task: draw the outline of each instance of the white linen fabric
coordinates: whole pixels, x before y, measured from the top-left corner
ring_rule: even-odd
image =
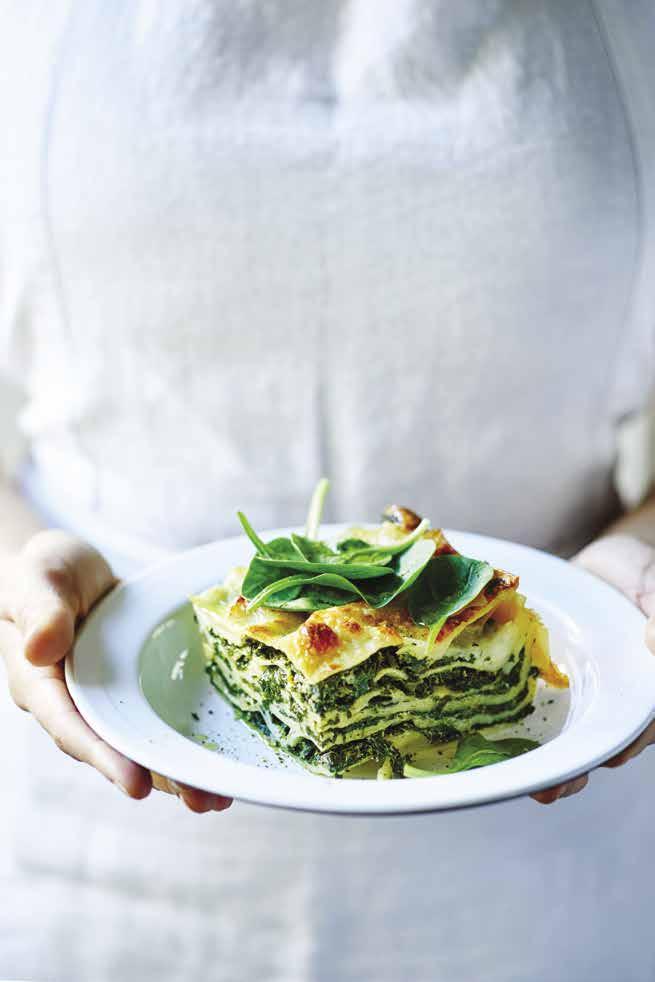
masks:
[[[510,537],[567,553],[585,541],[619,510],[612,481],[617,422],[647,404],[653,378],[655,127],[651,101],[655,16],[649,4],[417,0],[327,2],[58,2],[9,4],[0,41],[0,366],[23,387],[26,406],[17,418],[32,457],[23,482],[40,509],[108,549],[120,571],[169,550],[235,531],[234,510],[241,506],[259,528],[301,520],[315,478],[326,472],[334,480],[329,519],[369,518],[395,498],[445,524]],[[337,819],[235,806],[228,815],[195,818],[164,797],[134,805],[62,756],[18,714],[3,706],[8,780],[0,937],[0,974],[69,979],[203,979],[290,982],[487,979],[491,982],[653,979],[649,905],[653,792],[648,758],[621,773],[597,775],[586,795],[546,811],[528,800],[456,815],[376,820]]]

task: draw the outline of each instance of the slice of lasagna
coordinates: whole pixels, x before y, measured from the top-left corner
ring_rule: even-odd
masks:
[[[560,687],[568,682],[549,659],[547,630],[517,591],[518,577],[458,554],[440,533],[406,509],[390,508],[379,528],[353,529],[333,547],[316,539],[316,502],[314,524],[309,523],[306,535],[264,543],[241,517],[257,551],[249,567],[232,570],[224,583],[192,599],[212,684],[269,744],[288,752],[317,774],[343,776],[373,762],[380,777],[402,776],[416,745],[454,740],[483,727],[519,720],[531,712],[538,676]]]

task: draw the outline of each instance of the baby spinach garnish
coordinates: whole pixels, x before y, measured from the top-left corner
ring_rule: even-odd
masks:
[[[434,557],[435,541],[425,535],[430,523],[425,519],[403,540],[387,544],[368,543],[365,539],[353,537],[343,540],[334,549],[317,537],[328,484],[323,478],[313,494],[304,535],[293,534],[264,542],[241,511],[238,516],[244,530],[256,550],[243,582],[242,591],[250,609],[266,606],[279,609],[311,612],[360,600],[375,609],[384,607],[406,593],[409,612],[414,622],[429,628],[428,647],[433,645],[445,620],[468,604],[494,576],[490,564],[456,554]]]
[[[371,607],[380,608],[385,606],[394,600],[402,593],[410,588],[419,578],[430,561],[434,551],[434,541],[427,539],[413,542],[405,552],[393,556],[390,568],[390,575],[367,586],[362,592],[362,597]]]
[[[422,519],[417,528],[400,541],[383,545],[367,543],[365,540],[352,538],[344,540],[337,544],[337,549],[340,553],[355,557],[360,561],[374,562],[376,557],[387,557],[400,554],[406,550],[410,545],[419,540],[430,527],[430,522],[426,519]]]
[[[372,548],[371,544],[362,539],[352,538],[339,541],[336,547],[338,552],[345,553],[367,551],[371,550]]]
[[[335,552],[325,543],[318,540],[313,540],[297,534],[292,533],[290,539],[297,553],[305,560],[311,562],[320,562],[332,558],[336,558]]]
[[[455,755],[450,764],[450,772],[456,772],[472,769],[504,761],[523,754],[539,747],[539,742],[525,738],[510,738],[493,741],[487,739],[480,733],[470,733],[459,742]]]
[[[258,558],[269,560],[273,562],[293,560],[298,558],[298,554],[293,544],[289,538],[283,537],[279,537],[265,544],[266,554]]]
[[[252,610],[264,605],[281,609],[310,610],[321,609],[324,605],[320,600],[320,596],[323,592],[320,588],[329,587],[335,590],[340,590],[347,594],[356,594],[360,591],[343,576],[325,573],[317,575],[306,575],[300,574],[277,579],[260,590],[256,595],[251,598],[244,594],[249,601],[248,608]],[[303,600],[309,600],[312,605],[308,606],[294,604],[300,597],[300,587],[307,588]],[[340,603],[346,603],[352,600],[353,596],[345,596]],[[330,598],[329,606],[340,605],[334,602],[334,598]]]
[[[242,593],[249,602],[249,610],[264,605],[276,608],[300,610],[316,610],[351,602],[355,599],[361,599],[374,609],[385,606],[414,583],[432,556],[433,544],[428,539],[415,543],[403,554],[395,558],[385,575],[373,581],[359,584],[354,582],[358,577],[352,573],[346,575],[333,571],[318,572],[308,563],[306,572],[280,578],[277,572],[284,567],[259,557],[253,558],[242,587]],[[324,586],[341,592],[345,595],[328,604],[324,603]],[[290,595],[287,590],[302,587],[303,604],[296,602],[301,594]]]
[[[474,599],[494,576],[493,566],[483,561],[471,559],[459,554],[449,554],[433,558],[428,564],[423,574],[409,596],[409,611],[414,622],[430,628],[427,647],[431,648],[447,618],[462,609]]]
[[[445,769],[432,771],[415,767],[409,764],[404,764],[404,777],[424,777],[464,771],[486,766],[504,761],[523,754],[539,747],[539,743],[530,739],[518,738],[511,738],[494,741],[489,740],[478,732],[463,737],[458,744],[457,749],[446,770]]]
[[[311,561],[296,556],[292,558],[260,557],[259,561],[264,564],[278,567],[278,568],[317,573],[330,572],[338,573],[354,580],[376,578],[389,575],[390,569],[382,565],[348,562],[344,558],[337,556],[326,556],[322,561]]]
[[[243,512],[238,511],[237,516],[246,534],[259,554],[265,555],[269,555],[268,548],[266,544],[260,539]]]

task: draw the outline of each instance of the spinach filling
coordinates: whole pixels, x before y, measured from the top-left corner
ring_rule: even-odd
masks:
[[[333,675],[317,685],[308,682],[283,653],[260,642],[251,641],[236,646],[213,633],[206,670],[214,687],[231,703],[240,717],[271,745],[285,750],[316,772],[339,776],[363,761],[383,763],[393,776],[402,776],[403,760],[392,739],[405,731],[419,732],[431,742],[444,742],[495,722],[513,722],[532,711],[530,679],[536,671],[528,664],[524,648],[509,656],[498,673],[461,664],[473,659],[464,652],[457,652],[457,666],[439,669],[438,664],[426,662],[393,647],[384,648],[359,665]],[[355,713],[355,706],[362,697],[367,697]]]
[[[416,729],[411,723],[402,723],[387,729],[384,734],[380,733],[323,751],[319,750],[313,742],[306,738],[296,738],[287,743],[290,729],[280,722],[274,729],[260,711],[247,712],[236,709],[236,714],[272,747],[282,749],[310,770],[335,777],[342,777],[350,770],[364,763],[373,761],[378,767],[389,761],[393,777],[403,777],[405,758],[393,742],[394,738]],[[419,729],[420,734],[434,744],[446,743],[460,738],[463,731],[454,726],[446,724]],[[530,701],[520,705],[502,720],[506,723],[517,722],[534,712]],[[529,697],[526,691],[524,699]]]

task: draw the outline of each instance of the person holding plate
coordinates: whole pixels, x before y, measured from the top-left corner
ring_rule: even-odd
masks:
[[[30,1],[8,6],[0,46],[6,81],[0,92],[0,346],[3,479],[0,494],[0,641],[11,697],[46,731],[2,701],[5,792],[0,974],[28,977],[315,980],[376,978],[536,980],[651,978],[648,868],[653,803],[648,756],[616,774],[596,773],[586,793],[550,810],[523,799],[482,811],[405,819],[351,820],[233,806],[227,800],[151,774],[99,739],[76,712],[62,675],[79,621],[120,577],[173,552],[235,532],[234,509],[241,506],[258,529],[294,523],[319,473],[333,477],[332,520],[375,514],[389,500],[405,501],[444,525],[519,540],[570,557],[621,589],[651,618],[655,613],[655,513],[647,468],[616,471],[617,458],[648,458],[655,313],[655,117],[652,95],[655,16],[650,4],[485,1],[472,4],[354,0],[317,6],[298,2],[86,4]],[[545,803],[583,789],[586,777],[535,796]],[[612,764],[625,763],[654,739],[651,727]]]

